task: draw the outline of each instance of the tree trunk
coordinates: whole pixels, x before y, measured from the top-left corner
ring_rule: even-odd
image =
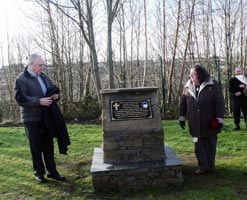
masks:
[[[165,5],[166,0],[163,0],[163,19],[162,42],[162,61],[161,59],[162,66],[161,66],[163,70],[162,69],[163,74],[161,75],[162,79],[162,96],[163,110],[163,114],[165,117],[166,113],[166,3]]]
[[[146,0],[144,0],[144,23],[145,25],[144,30],[145,46],[145,58],[144,63],[143,76],[142,87],[146,86],[146,82],[147,70],[148,54],[148,44],[147,40],[148,42],[147,33],[147,20],[146,5]]]
[[[167,99],[168,98],[167,102],[170,107],[171,105],[171,100],[172,88],[173,76],[175,63],[176,53],[177,47],[178,37],[180,22],[181,6],[181,0],[179,0],[178,3],[177,18],[176,29],[174,38],[174,42],[173,49],[171,65],[169,70],[168,79],[168,95]]]
[[[109,72],[108,77],[109,75],[109,88],[114,88],[114,81],[113,68],[112,51],[112,0],[107,0],[107,32],[107,61]]]

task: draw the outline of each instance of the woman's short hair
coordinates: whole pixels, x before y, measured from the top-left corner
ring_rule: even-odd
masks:
[[[209,79],[210,75],[208,71],[201,65],[199,64],[195,64],[191,69],[191,70],[195,70],[197,72],[198,78],[200,84]]]

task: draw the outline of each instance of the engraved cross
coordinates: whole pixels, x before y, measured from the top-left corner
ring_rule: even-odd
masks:
[[[120,105],[119,104],[119,103],[115,102],[113,105],[113,107],[114,107],[117,112]]]

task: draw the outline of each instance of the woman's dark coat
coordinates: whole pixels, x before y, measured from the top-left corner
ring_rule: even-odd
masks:
[[[181,96],[180,107],[179,120],[182,121],[188,120],[188,124],[190,133],[193,137],[205,137],[210,135],[215,134],[220,132],[220,128],[212,128],[212,123],[213,119],[218,118],[219,123],[223,123],[224,111],[224,99],[218,83],[211,77],[208,81],[204,82],[200,86],[198,96],[196,97],[195,87],[192,81],[190,80],[186,83],[182,97]]]

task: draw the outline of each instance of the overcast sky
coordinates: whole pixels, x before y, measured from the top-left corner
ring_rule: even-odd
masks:
[[[7,30],[10,34],[14,34],[17,32],[21,31],[23,23],[24,23],[24,15],[23,13],[25,9],[25,5],[28,4],[23,0],[0,0],[0,27],[1,40],[3,35],[6,35]]]
[[[6,57],[7,53],[6,40],[8,34],[10,39],[18,35],[19,35],[25,31],[27,31],[25,27],[27,26],[25,26],[27,19],[25,12],[26,13],[35,12],[35,9],[31,8],[30,6],[31,4],[25,0],[0,0],[0,47],[3,52],[4,59],[6,65]],[[0,52],[0,68],[2,64],[2,52]]]

